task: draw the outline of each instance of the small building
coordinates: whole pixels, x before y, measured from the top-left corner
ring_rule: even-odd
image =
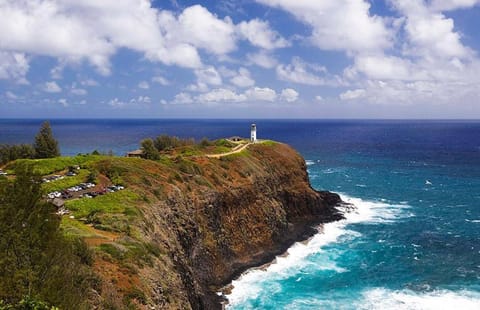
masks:
[[[228,139],[235,142],[239,142],[244,140],[244,139],[238,136],[234,136]]]
[[[58,210],[63,209],[65,205],[65,201],[63,199],[57,198],[55,198],[51,201],[52,203],[57,209]]]
[[[256,124],[252,124],[251,126],[251,130],[250,141],[253,143],[257,142],[256,129]]]
[[[126,153],[126,157],[131,157],[142,158],[144,155],[144,151],[140,149],[136,150]]]

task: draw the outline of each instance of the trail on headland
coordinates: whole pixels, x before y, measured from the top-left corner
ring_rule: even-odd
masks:
[[[242,151],[248,147],[250,145],[254,143],[246,143],[248,144],[240,145],[236,146],[232,151],[224,153],[218,154],[212,154],[206,155],[206,157],[211,158],[219,158],[237,153],[241,152]]]

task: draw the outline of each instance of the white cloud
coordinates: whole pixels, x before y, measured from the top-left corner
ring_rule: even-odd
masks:
[[[129,105],[146,104],[150,104],[151,102],[151,98],[147,96],[140,96],[136,98],[133,98],[128,101],[119,100],[118,98],[111,99],[108,103],[108,105],[109,105],[116,108],[121,108],[125,107]]]
[[[99,84],[98,82],[92,79],[85,79],[87,80],[83,80],[79,83],[83,86],[90,86],[90,87],[94,86],[98,86]]]
[[[356,89],[354,90],[348,90],[345,92],[340,94],[340,96],[339,96],[341,100],[351,100],[358,99],[364,97],[365,97],[366,93],[365,89]]]
[[[185,9],[178,18],[177,30],[171,29],[171,33],[179,32],[180,38],[184,37],[187,42],[197,47],[202,48],[215,54],[221,55],[233,51],[236,47],[234,35],[235,30],[232,22],[230,18],[220,19],[211,13],[205,8],[200,5],[195,5]]]
[[[138,98],[134,99],[131,100],[130,103],[135,103],[146,104],[150,104],[151,102],[151,98],[148,96],[139,96]]]
[[[85,89],[77,88],[72,88],[71,91],[72,94],[82,96],[87,94],[88,93]]]
[[[29,69],[29,65],[27,57],[22,53],[9,52],[5,52],[0,50],[0,79],[11,79],[16,80],[22,83],[26,82],[25,76]],[[0,47],[1,49],[1,42]]]
[[[62,91],[61,87],[54,81],[50,81],[52,82],[46,82],[43,87],[43,89],[45,92],[52,93],[58,93]]]
[[[221,89],[217,89],[210,91],[212,92],[205,93],[198,96],[197,99],[200,102],[242,102],[246,100],[246,96],[243,94],[238,94],[233,91],[228,89],[220,88]]]
[[[234,77],[230,79],[230,82],[236,86],[244,88],[254,86],[255,82],[251,77],[250,72],[245,68],[240,68],[238,72]]]
[[[297,101],[299,94],[296,90],[289,88],[285,89],[283,89],[280,96],[281,98],[282,99],[288,102],[293,102]]]
[[[318,101],[323,101],[324,99],[321,95],[317,95],[316,97],[315,95],[315,100]]]
[[[404,26],[407,36],[408,42],[405,46],[405,52],[409,55],[419,56],[423,58],[448,58],[455,57],[464,58],[472,55],[472,51],[461,43],[461,35],[454,30],[454,21],[450,18],[446,18],[443,14],[430,11],[423,2],[400,0],[394,0],[395,5],[406,17]]]
[[[268,69],[274,68],[277,64],[278,62],[273,55],[269,54],[264,51],[262,51],[257,53],[251,54],[247,54],[247,60],[252,64]]]
[[[140,83],[139,81],[138,88],[143,89],[149,89],[150,87],[149,83],[146,81],[141,81]]]
[[[267,101],[274,102],[277,97],[275,90],[269,88],[265,88],[256,87],[249,89],[245,92],[245,94],[249,100],[256,101]]]
[[[220,75],[216,69],[212,66],[208,66],[203,68],[195,70],[195,74],[197,78],[198,83],[220,86],[218,85],[222,85],[222,79]]]
[[[414,80],[419,79],[423,80],[430,79],[430,73],[426,70],[420,68],[407,59],[394,56],[378,55],[362,55],[355,58],[354,68],[357,72],[350,72],[349,74],[354,74],[360,72],[372,79],[388,80],[392,79],[397,80]]]
[[[195,83],[197,84],[190,84],[190,85],[186,87],[186,90],[194,92],[207,92],[209,91],[209,87],[207,84],[200,82]]]
[[[152,78],[152,82],[158,83],[159,84],[163,86],[167,86],[170,85],[170,82],[165,78],[161,76],[156,76]]]
[[[58,104],[59,102],[63,107],[67,107],[69,105],[67,99],[63,98],[62,98],[58,100]]]
[[[268,22],[257,19],[255,19],[248,21],[244,21],[238,24],[237,27],[239,34],[246,39],[251,42],[252,45],[265,49],[270,49],[281,48],[285,47],[289,45],[288,41],[281,37],[277,32],[272,30],[269,25]]]
[[[480,4],[480,0],[432,0],[429,7],[433,10],[444,11],[445,11],[468,8]]]
[[[115,98],[111,100],[108,103],[108,105],[115,107],[120,107],[125,105],[126,104],[125,102],[118,99],[119,98]]]
[[[173,101],[173,103],[180,104],[188,104],[193,103],[193,99],[191,95],[183,92],[176,95]]]
[[[324,67],[312,65],[306,63],[296,56],[292,61],[292,63],[287,65],[278,65],[276,69],[277,77],[282,80],[296,83],[300,84],[313,85],[323,85],[327,83],[324,79],[309,71],[310,70],[323,73],[326,73],[326,69]]]
[[[183,92],[177,94],[172,102],[174,104],[189,104],[194,102],[205,103],[218,103],[225,102],[236,103],[255,102],[264,101],[273,102],[277,97],[275,90],[268,88],[252,87],[241,93],[236,92],[235,90],[224,88],[217,88],[210,91],[198,95],[194,97],[191,94]],[[293,89],[289,90],[284,90],[282,99],[290,102],[294,101],[294,98],[299,95]]]
[[[11,91],[7,91],[5,94],[6,98],[12,100],[14,100],[18,99],[18,96],[12,92]]]
[[[125,0],[121,1],[111,0],[96,1],[92,0],[78,1],[7,0],[0,2],[0,51],[16,51],[22,53],[57,57],[62,64],[77,63],[86,60],[102,74],[107,75],[111,72],[110,58],[119,48],[127,48],[144,54],[147,59],[161,62],[168,65],[176,65],[189,68],[198,68],[202,66],[198,49],[217,55],[224,55],[236,49],[237,35],[235,26],[229,17],[219,18],[200,5],[189,6],[177,15],[170,11],[153,8],[149,0]],[[60,65],[53,73],[56,78],[61,69]]]
[[[392,45],[392,39],[393,35],[388,28],[385,20],[378,16],[372,16],[369,11],[370,5],[367,1],[363,0],[311,1],[287,0],[258,0],[256,1],[268,6],[280,8],[292,14],[302,22],[312,27],[311,41],[315,45],[322,49],[329,50],[341,50],[355,52],[360,52],[382,50]]]

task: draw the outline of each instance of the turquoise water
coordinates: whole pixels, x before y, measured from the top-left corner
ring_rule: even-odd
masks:
[[[297,147],[307,160],[312,187],[337,191],[344,200],[352,203],[357,209],[346,214],[347,220],[329,224],[306,245],[298,244],[289,250],[289,256],[280,258],[265,271],[259,270],[249,272],[233,283],[235,288],[229,297],[231,309],[480,309],[480,127],[479,123],[423,122],[392,123],[388,122],[328,124],[311,131],[306,143],[297,142]]]
[[[258,137],[278,140],[291,144],[306,158],[312,187],[338,192],[357,208],[346,214],[346,220],[328,224],[307,244],[297,244],[290,249],[288,257],[281,257],[265,271],[251,271],[233,283],[235,287],[229,297],[231,309],[480,309],[480,122],[431,121],[330,121],[257,120]],[[95,149],[103,151],[111,150],[118,154],[137,148],[141,139],[165,133],[185,137],[214,138],[249,135],[250,121],[242,120],[52,120],[52,127],[64,155],[89,152]],[[0,120],[0,143],[31,142],[41,120]]]

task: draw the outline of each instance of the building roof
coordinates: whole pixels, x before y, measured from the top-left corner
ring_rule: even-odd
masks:
[[[65,203],[66,202],[62,199],[58,198],[55,198],[52,200],[52,204],[56,206],[58,208],[63,207]]]
[[[131,151],[126,154],[128,155],[142,155],[144,154],[143,150],[139,149],[137,150]]]

